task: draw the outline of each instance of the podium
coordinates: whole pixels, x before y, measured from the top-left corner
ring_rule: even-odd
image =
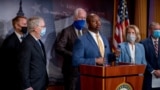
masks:
[[[146,66],[141,64],[140,65],[136,64],[120,63],[118,65],[112,66],[109,65],[103,66],[80,65],[80,76],[81,90],[142,90],[143,78],[143,74],[145,70]]]

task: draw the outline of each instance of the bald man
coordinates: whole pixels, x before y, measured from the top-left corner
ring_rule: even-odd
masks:
[[[106,64],[108,60],[113,59],[113,61],[115,57],[113,53],[112,55],[110,48],[109,43],[105,36],[102,35],[102,33],[100,33],[101,25],[100,17],[97,15],[93,13],[91,14],[89,14],[86,19],[88,27],[88,30],[90,30],[81,37],[77,39],[76,40],[73,46],[73,58],[72,63],[74,67],[79,67],[80,65],[80,64],[97,65],[101,65],[101,66]],[[80,81],[78,81],[77,87],[81,88],[80,87]],[[81,89],[76,89],[79,90]]]

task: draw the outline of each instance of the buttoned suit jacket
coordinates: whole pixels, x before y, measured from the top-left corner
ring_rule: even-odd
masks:
[[[46,57],[45,48],[42,42],[40,40],[41,46],[40,48],[40,46],[36,40],[29,34],[28,34],[26,38],[23,41],[21,45],[21,48],[20,49],[18,58],[20,62],[19,65],[22,81],[22,85],[23,89],[25,89],[31,87],[35,90],[45,90],[48,84],[48,78],[46,66]]]

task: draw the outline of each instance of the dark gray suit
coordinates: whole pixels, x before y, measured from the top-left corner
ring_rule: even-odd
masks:
[[[21,45],[22,45],[20,49],[19,56],[20,64],[19,64],[22,80],[22,87],[25,89],[31,87],[35,90],[46,90],[46,89],[48,82],[48,77],[46,67],[46,57],[44,45],[40,41],[42,48],[43,49],[41,50],[41,47],[40,46],[34,38],[29,34],[24,40]],[[42,51],[42,50],[43,50],[43,53]]]

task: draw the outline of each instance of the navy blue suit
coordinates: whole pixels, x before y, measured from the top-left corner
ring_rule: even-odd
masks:
[[[160,69],[160,53],[159,53],[157,58],[156,55],[152,39],[150,38],[152,37],[150,37],[140,42],[144,45],[145,50],[145,54],[147,63],[147,67],[144,75],[144,81],[143,90],[152,90],[151,87],[152,81],[152,77],[151,73],[153,70]],[[160,41],[159,39],[158,45],[158,49],[159,51],[157,52],[160,52]]]

